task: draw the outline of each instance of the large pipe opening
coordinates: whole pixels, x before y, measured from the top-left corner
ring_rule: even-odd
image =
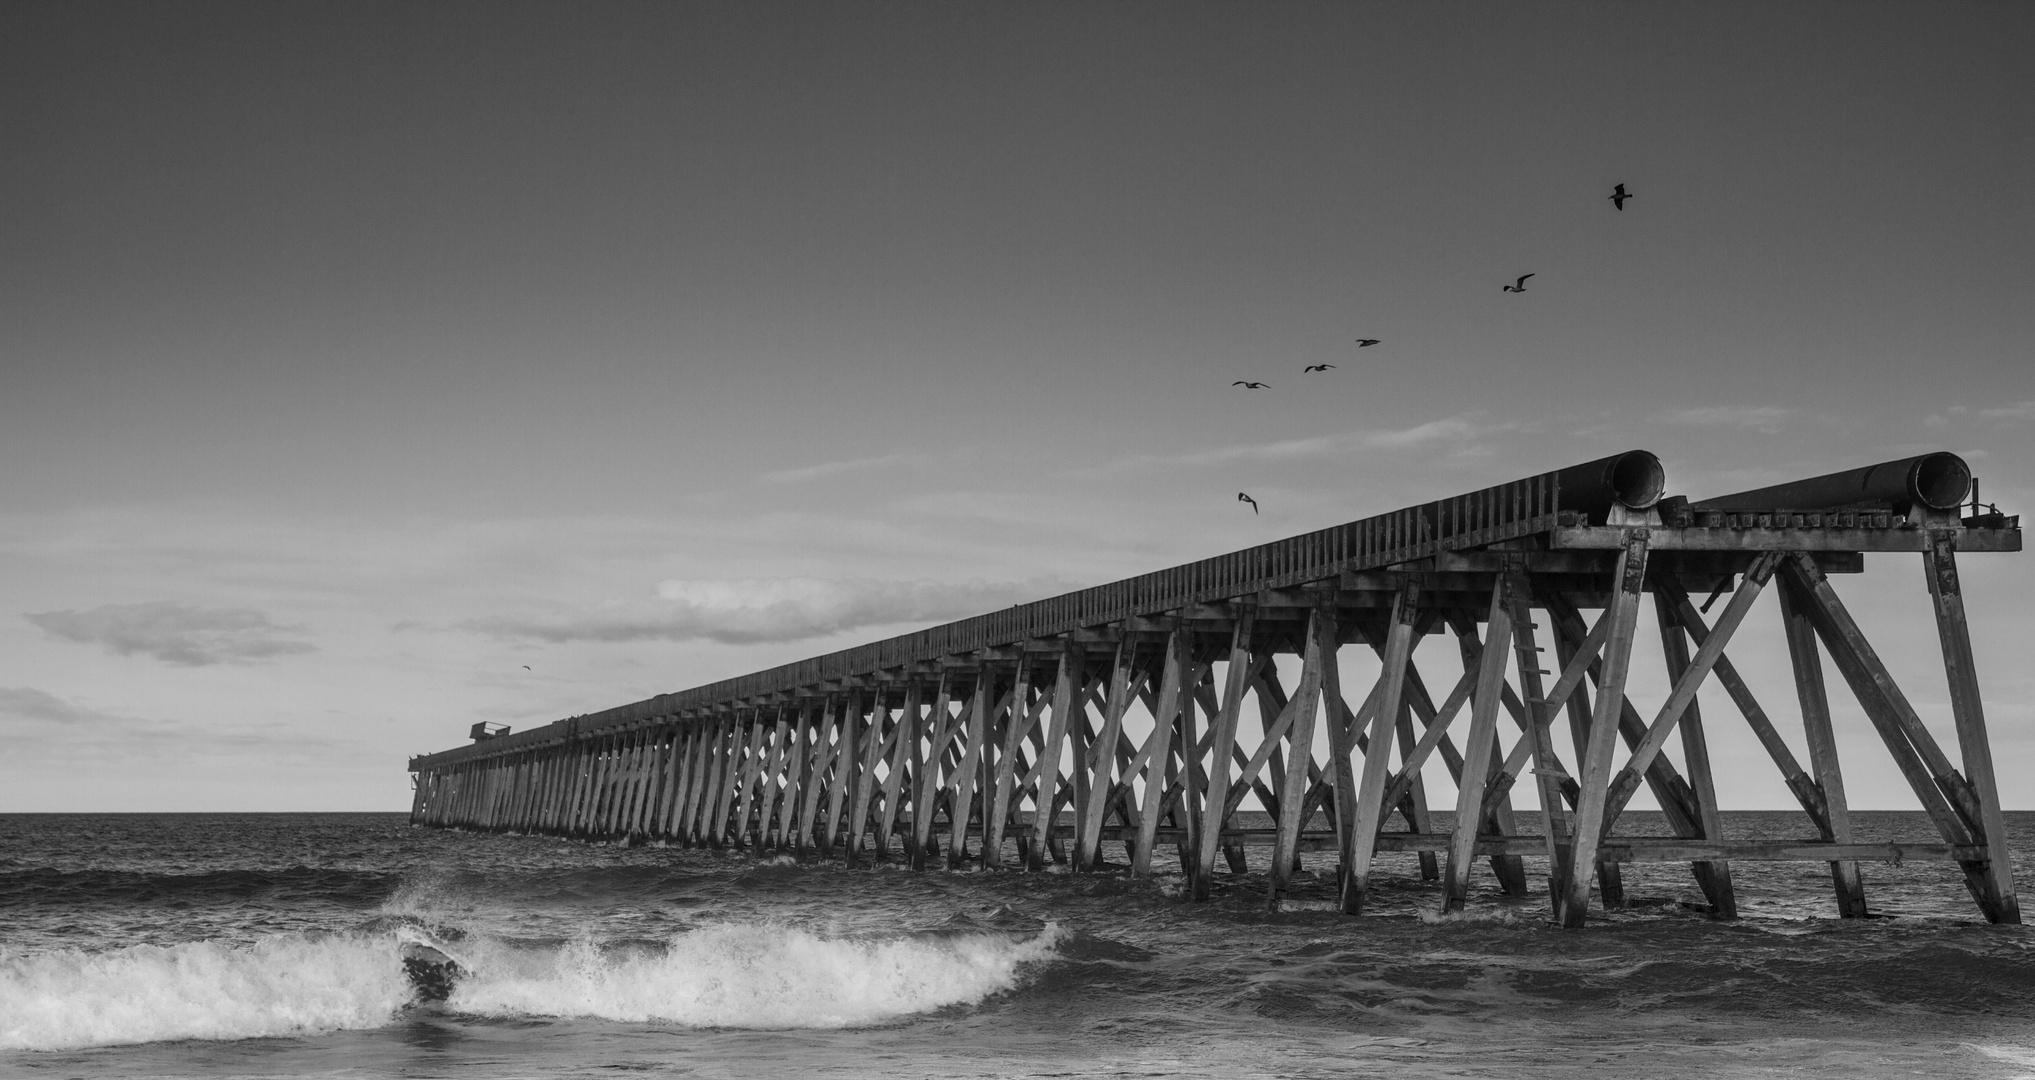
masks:
[[[1658,502],[1665,490],[1665,472],[1658,458],[1646,450],[1633,450],[1562,470],[1556,473],[1560,510],[1584,513],[1591,521],[1601,524],[1612,507],[1618,504],[1634,510],[1644,510]]]
[[[1958,456],[1944,451],[1923,456],[1916,460],[1909,487],[1915,499],[1931,509],[1946,510],[1960,506],[1970,488],[1971,474],[1968,465]]]
[[[1665,492],[1665,471],[1656,455],[1646,451],[1632,451],[1614,458],[1609,474],[1613,496],[1617,502],[1630,508],[1643,510],[1656,504]]]

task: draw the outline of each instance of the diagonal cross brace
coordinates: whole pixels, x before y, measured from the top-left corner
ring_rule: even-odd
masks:
[[[1723,653],[1723,649],[1769,581],[1779,562],[1778,552],[1765,552],[1755,559],[1722,615],[1670,692],[1669,697],[1617,776],[1613,779],[1606,799],[1603,835],[1609,835],[1612,826],[1639,785],[1643,773],[1651,763],[1696,695],[1697,690]]]

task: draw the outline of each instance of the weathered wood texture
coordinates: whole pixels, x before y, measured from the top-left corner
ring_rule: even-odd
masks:
[[[1955,862],[1987,919],[2020,920],[1955,553],[2020,550],[2017,521],[1932,513],[1922,522],[1875,510],[1757,515],[1616,509],[1599,515],[1569,510],[1548,475],[731,681],[413,759],[415,825],[908,863],[1182,874],[1192,900],[1243,887],[1270,901],[1319,879],[1352,915],[1364,911],[1379,852],[1415,852],[1441,911],[1468,903],[1483,859],[1499,888],[1525,894],[1528,860],[1543,874],[1554,919],[1576,927],[1593,907],[1622,905],[1621,863],[1686,861],[1718,918],[1735,915],[1731,861],[1797,859],[1829,864],[1840,916],[1868,913],[1861,861],[1939,859]],[[1941,748],[1838,596],[1830,575],[1858,572],[1866,551],[1923,554],[1958,745]],[[1853,836],[1822,664],[1830,660],[1941,834],[1942,844],[1863,844]],[[1713,742],[1748,733],[1697,706],[1698,689],[1715,680],[1804,811],[1801,842],[1729,838],[1709,763]],[[1725,652],[1768,591],[1775,593],[1797,710],[1769,712]],[[1625,686],[1649,592],[1671,690],[1657,707],[1628,701]],[[1434,634],[1454,635],[1462,672],[1439,702],[1430,694],[1414,652]],[[1643,785],[1664,812],[1673,837],[1620,836],[1620,813]],[[1429,805],[1428,787],[1444,778],[1456,794],[1448,825]],[[1244,828],[1243,810],[1268,813],[1270,828]],[[1544,812],[1514,811],[1513,798],[1528,792]]]

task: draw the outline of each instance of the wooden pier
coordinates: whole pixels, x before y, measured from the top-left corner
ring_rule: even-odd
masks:
[[[1621,906],[1624,862],[1688,862],[1715,915],[1734,916],[1733,862],[1788,859],[1828,863],[1839,915],[1867,914],[1860,861],[1952,860],[1988,921],[2020,921],[1956,562],[1958,553],[2020,551],[2018,520],[1965,501],[1971,474],[1954,455],[1937,454],[1699,502],[1664,497],[1665,473],[1654,454],[1636,451],[585,716],[414,758],[414,825],[697,846],[930,865],[1101,870],[1104,842],[1123,844],[1131,875],[1149,874],[1162,845],[1203,900],[1219,873],[1242,874],[1257,847],[1276,904],[1303,850],[1337,852],[1341,910],[1363,911],[1377,851],[1415,852],[1443,910],[1462,906],[1478,858],[1510,894],[1527,892],[1526,859],[1545,860],[1555,920],[1581,926],[1595,885],[1601,904]],[[1957,740],[1947,751],[1930,733],[1839,596],[1832,579],[1861,571],[1866,553],[1918,554],[1932,599]],[[1713,678],[1726,692],[1804,811],[1802,840],[1760,843],[1723,837],[1698,688]],[[1853,837],[1825,680],[1827,658],[1941,835],[1941,844],[1864,844]],[[1765,591],[1775,591],[1797,692],[1793,703],[1757,701],[1724,650]],[[1658,706],[1629,699],[1625,681],[1649,598],[1672,689]],[[1425,637],[1451,635],[1462,673],[1450,686],[1428,686],[1409,657]],[[1673,837],[1620,836],[1620,815],[1643,784],[1662,810]],[[1458,787],[1450,828],[1432,814],[1421,773],[1437,754]],[[1341,686],[1343,649],[1357,650],[1376,679],[1354,699]],[[1547,812],[1514,809],[1513,788],[1524,781]],[[1253,800],[1273,827],[1246,829],[1237,812]],[[1798,760],[1781,730],[1797,726],[1808,760]]]

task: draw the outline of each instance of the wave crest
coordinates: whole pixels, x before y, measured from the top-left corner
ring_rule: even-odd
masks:
[[[825,938],[804,930],[756,923],[705,927],[671,939],[662,950],[603,951],[584,938],[558,949],[518,950],[484,942],[457,957],[468,972],[446,1004],[451,1010],[478,1014],[589,1017],[632,1022],[667,1022],[685,1026],[775,1029],[857,1026],[979,1001],[1018,984],[1024,964],[1049,958],[1062,935],[1055,925],[1024,941],[1002,934],[927,935],[880,939]]]
[[[1024,938],[999,933],[927,934],[872,939],[832,938],[775,924],[724,924],[677,935],[665,942],[605,949],[586,938],[556,946],[519,945],[477,936],[442,945],[464,971],[445,1009],[488,1016],[589,1017],[626,1022],[666,1022],[690,1027],[831,1028],[868,1024],[981,1000],[1017,985],[1024,964],[1049,958],[1062,935],[1054,925]],[[323,936],[277,935],[245,947],[210,941],[165,946],[135,945],[99,953],[72,949],[0,956],[0,1050],[53,1050],[171,1040],[270,1037],[383,1026],[414,1000],[401,964],[401,943],[426,936],[405,926],[393,932]]]
[[[380,1026],[412,997],[391,941],[347,936],[312,938],[291,935],[271,937],[246,948],[202,941],[169,946],[138,945],[105,952],[70,950],[0,958],[0,1049],[48,1050],[189,1038],[231,1039]]]

